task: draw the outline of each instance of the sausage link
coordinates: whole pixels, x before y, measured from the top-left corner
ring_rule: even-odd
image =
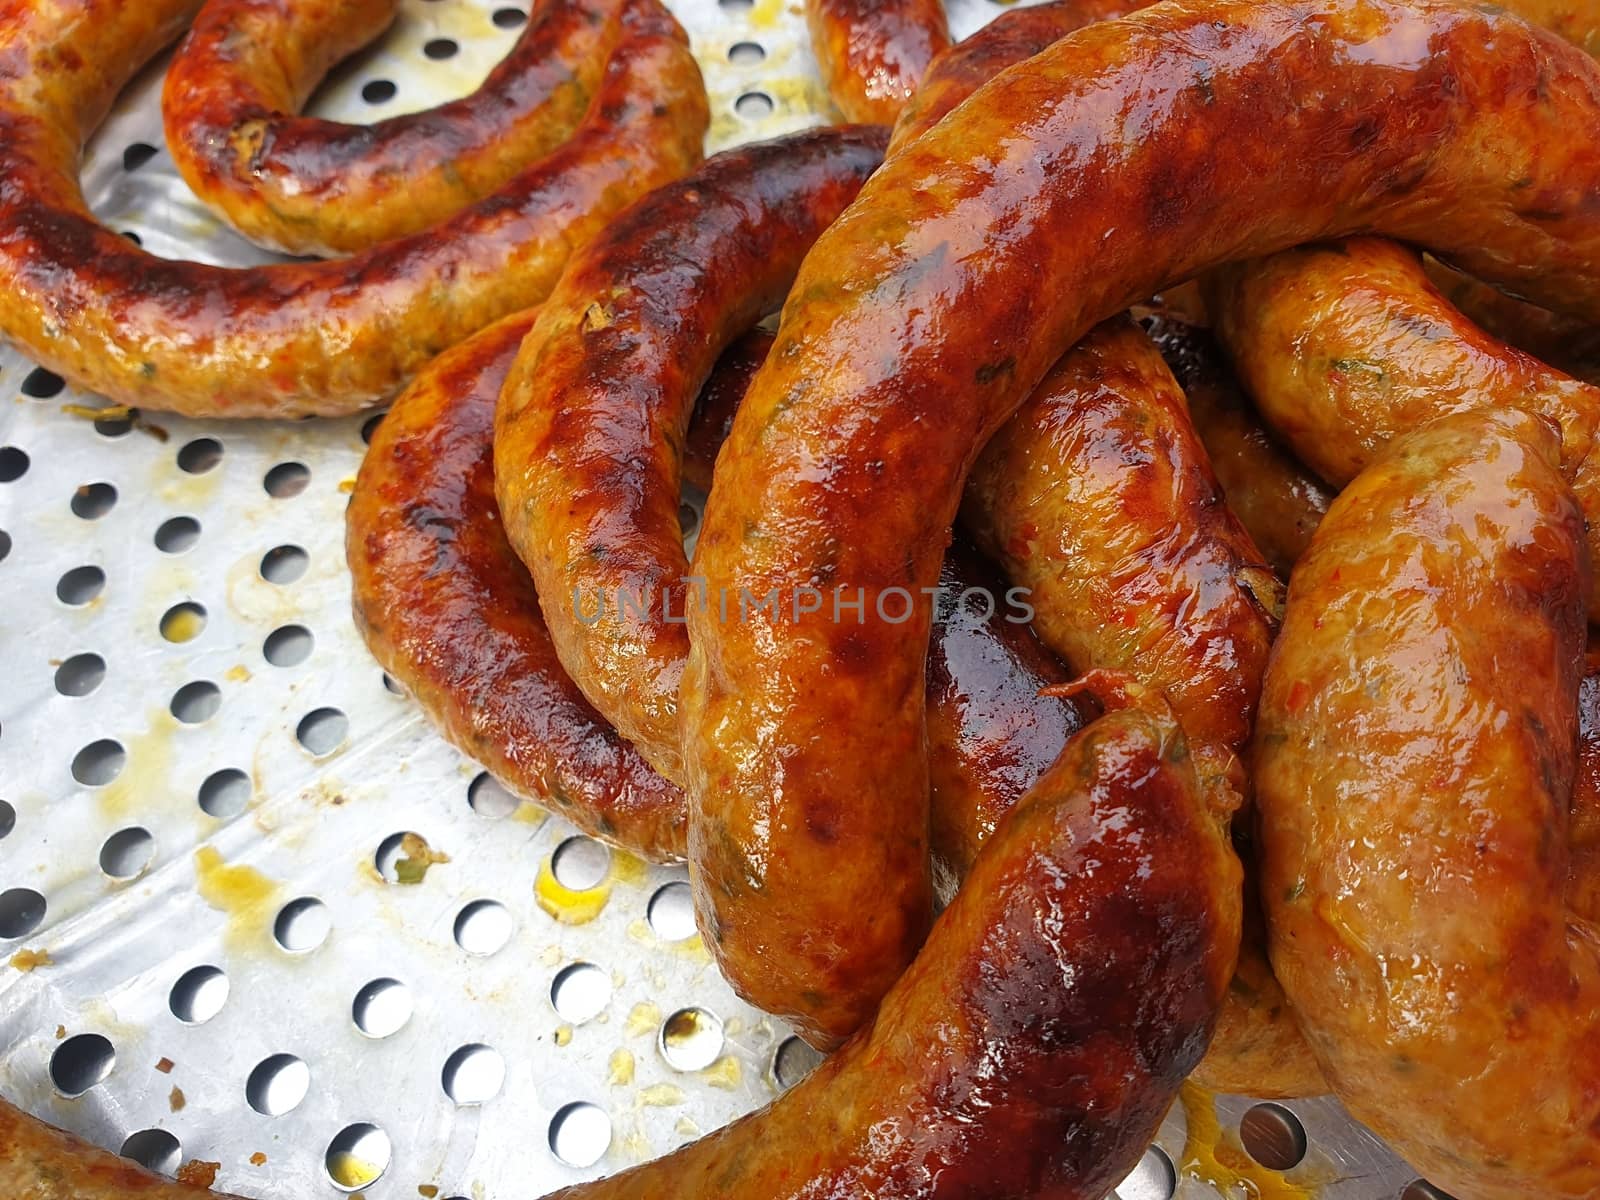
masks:
[[[933,60],[951,44],[942,0],[805,0],[805,13],[812,44],[830,99],[848,121],[891,126]]]
[[[1049,3],[1007,11],[973,34],[938,54],[932,61],[920,83],[895,120],[889,148],[890,154],[928,129],[999,72],[1038,53],[1057,40],[1089,24],[1122,16],[1149,4],[1153,0],[1053,0]]]
[[[682,471],[685,482],[702,491],[710,491],[716,455],[728,432],[735,414],[756,373],[770,351],[774,335],[758,328],[749,331],[734,341],[723,353],[716,370],[703,388],[686,438]]]
[[[1557,468],[1558,440],[1543,419],[1521,411],[1480,409],[1441,418],[1391,445],[1335,502],[1293,577],[1285,625],[1269,668],[1255,743],[1265,900],[1273,963],[1311,1044],[1342,1102],[1428,1178],[1462,1200],[1522,1200],[1600,1195],[1600,931],[1569,910],[1567,832],[1589,572],[1581,513]]]
[[[1349,482],[1392,438],[1439,415],[1485,405],[1511,405],[1555,420],[1562,432],[1562,461],[1591,525],[1591,561],[1600,561],[1600,389],[1578,381],[1485,334],[1456,311],[1429,281],[1417,252],[1384,240],[1352,239],[1225,267],[1207,279],[1207,299],[1216,332],[1265,417],[1302,459],[1335,486]]]
[[[1428,276],[1451,303],[1487,332],[1587,383],[1600,385],[1600,327],[1515,298],[1490,285],[1455,270],[1429,256],[1424,263]]]
[[[552,639],[567,670],[595,707],[667,778],[681,781],[676,692],[688,649],[684,613],[693,602],[679,516],[683,439],[696,396],[723,348],[781,302],[805,251],[850,200],[881,160],[887,131],[873,126],[809,131],[723,153],[680,182],[646,195],[574,258],[537,319],[501,394],[495,428],[495,484],[506,535],[532,574]]]
[[[712,595],[779,593],[781,615],[722,621],[718,612],[689,612],[692,651],[681,689],[696,901],[707,942],[732,978],[764,977],[756,1003],[837,1039],[859,1025],[915,948],[923,885],[927,782],[922,676],[931,612],[924,599],[898,624],[876,612],[933,585],[966,473],[979,448],[1036,386],[1053,362],[1100,320],[1211,265],[1366,226],[1444,249],[1473,272],[1600,318],[1600,67],[1577,50],[1506,15],[1435,0],[1210,0],[1158,7],[1085,28],[1003,74],[887,162],[805,259],[774,344],[721,454],[694,562]],[[816,580],[861,597],[870,620],[795,625],[781,616],[798,589]],[[885,918],[905,933],[898,955],[886,952]]]
[[[0,335],[79,386],[122,402],[208,416],[279,416],[353,411],[392,395],[439,350],[547,295],[571,251],[640,193],[681,175],[699,160],[709,117],[703,84],[684,37],[637,36],[620,43],[575,137],[492,196],[431,231],[384,245],[347,260],[232,269],[155,258],[93,220],[76,182],[79,146],[125,80],[169,39],[194,7],[189,0],[161,0],[109,5],[87,0],[38,5],[13,0],[0,5],[0,58],[13,65],[0,78]]]
[[[162,94],[166,140],[184,180],[204,203],[257,244],[295,254],[347,254],[430,228],[493,192],[570,136],[584,116],[611,53],[627,32],[672,36],[675,24],[655,0],[541,0],[516,44],[477,90],[459,100],[363,126],[296,115],[330,68],[384,31],[394,15],[398,0],[208,0],[168,69]]]
[[[948,1200],[996,1196],[1100,1200],[1135,1163],[1205,1045],[1232,963],[1239,921],[1237,869],[1200,795],[1176,723],[1165,716],[1125,709],[1087,726],[998,828],[915,961],[888,994],[875,1020],[844,1048],[770,1106],[653,1163],[558,1193],[551,1200],[619,1200],[670,1195],[681,1200],[735,1196],[748,1200],[869,1195],[883,1200]]]
[[[1142,322],[1184,391],[1191,420],[1212,465],[1228,505],[1272,567],[1284,579],[1307,546],[1335,494],[1290,453],[1264,425],[1257,411],[1241,390],[1212,335],[1206,329],[1166,314],[1147,317]]]

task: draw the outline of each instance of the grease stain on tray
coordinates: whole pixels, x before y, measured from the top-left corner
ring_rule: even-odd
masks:
[[[270,910],[279,892],[278,885],[255,868],[247,865],[228,865],[214,847],[202,846],[194,852],[196,891],[209,906],[228,915],[225,939],[231,944],[264,936],[269,926]]]
[[[1187,1123],[1185,1143],[1179,1164],[1180,1173],[1209,1185],[1222,1195],[1249,1197],[1253,1200],[1314,1200],[1319,1186],[1314,1182],[1299,1183],[1290,1180],[1284,1173],[1270,1169],[1255,1161],[1244,1147],[1235,1131],[1222,1129],[1212,1093],[1190,1081],[1181,1086],[1179,1098]]]

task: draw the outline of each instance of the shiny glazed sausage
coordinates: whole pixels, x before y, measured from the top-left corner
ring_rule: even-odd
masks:
[[[676,691],[688,649],[684,614],[695,601],[679,518],[682,446],[695,398],[722,349],[783,300],[804,252],[852,198],[881,160],[887,132],[874,126],[809,131],[719,154],[682,182],[649,193],[576,255],[542,309],[501,393],[495,428],[495,487],[506,535],[531,572],[561,661],[589,700],[667,779],[681,780]]]
[[[381,33],[394,16],[397,0],[208,0],[168,68],[162,97],[166,139],[180,173],[199,198],[253,242],[294,254],[347,254],[430,228],[498,189],[529,164],[551,152],[575,130],[589,106],[611,52],[627,32],[671,35],[674,23],[653,0],[542,0],[512,50],[474,93],[452,102],[363,126],[296,115],[330,68]]]
[[[1428,1178],[1462,1200],[1531,1200],[1600,1194],[1600,932],[1569,909],[1567,834],[1589,574],[1581,513],[1557,468],[1558,440],[1544,420],[1518,410],[1479,410],[1444,417],[1395,442],[1339,496],[1293,576],[1285,625],[1269,669],[1254,746],[1266,909],[1273,963],[1308,1038],[1341,1100]]]
[[[1336,494],[1292,455],[1263,423],[1258,412],[1241,391],[1210,331],[1167,314],[1144,318],[1142,322],[1184,391],[1191,419],[1223,491],[1226,502],[1270,565],[1286,580]]]
[[[1302,459],[1332,484],[1345,484],[1393,437],[1439,415],[1485,405],[1518,407],[1554,420],[1562,432],[1562,461],[1591,527],[1591,560],[1600,562],[1600,389],[1576,380],[1487,335],[1464,318],[1431,284],[1415,251],[1377,238],[1352,240],[1291,250],[1267,259],[1234,264],[1215,272],[1207,281],[1207,301],[1216,332],[1264,416]]]
[[[998,828],[920,953],[858,1036],[772,1105],[651,1164],[557,1193],[552,1200],[614,1200],[671,1195],[679,1200],[736,1196],[744,1200],[860,1195],[892,1200],[1010,1197],[1099,1200],[1133,1167],[1205,1045],[1237,944],[1239,879],[1223,833],[1201,798],[1177,724],[1164,714],[1125,710],[1103,717],[1082,731]]]
[[[1600,326],[1522,301],[1429,257],[1424,264],[1430,278],[1448,300],[1470,319],[1491,334],[1588,383],[1600,385]]]
[[[932,62],[951,43],[942,0],[805,0],[805,13],[812,44],[830,99],[848,121],[890,126]]]
[[[1085,28],[997,78],[886,163],[809,254],[789,298],[773,351],[739,413],[719,461],[694,564],[713,595],[779,591],[780,613],[723,622],[715,611],[689,613],[692,652],[681,690],[696,902],[705,939],[732,978],[765,974],[754,1002],[837,1039],[862,1022],[919,939],[927,785],[922,675],[931,610],[921,601],[901,623],[878,617],[879,603],[932,586],[969,465],[986,440],[1033,390],[1055,359],[1101,319],[1217,263],[1368,225],[1448,251],[1473,272],[1600,318],[1600,68],[1583,53],[1513,18],[1435,0],[1214,0],[1151,9]],[[871,620],[794,624],[782,616],[788,600],[813,579],[861,596]]]
[[[117,4],[72,0],[46,5],[0,0],[0,206],[0,335],[77,385],[129,404],[209,416],[279,416],[352,411],[393,395],[437,351],[547,295],[571,251],[643,191],[681,175],[699,161],[708,118],[703,82],[682,35],[631,37],[619,44],[578,133],[495,194],[433,230],[381,246],[348,260],[232,269],[155,258],[95,221],[85,208],[76,180],[80,145],[128,77],[176,34],[193,7],[189,0]]]
[[[1114,19],[1146,5],[1152,0],[1053,0],[1049,3],[1007,11],[973,34],[937,55],[894,123],[890,152],[924,132],[1000,71],[1037,54],[1060,38],[1096,21]]]

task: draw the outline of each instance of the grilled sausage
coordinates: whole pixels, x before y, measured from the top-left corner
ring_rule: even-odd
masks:
[[[353,411],[394,394],[437,351],[547,295],[571,250],[643,191],[682,174],[699,160],[709,117],[703,84],[683,34],[630,36],[618,45],[583,123],[573,138],[487,199],[434,229],[340,261],[232,269],[155,258],[93,220],[84,205],[76,181],[79,147],[129,75],[173,37],[193,8],[191,0],[114,4],[75,0],[46,5],[0,0],[0,132],[0,335],[75,384],[129,404],[209,416],[282,416]]]
[[[681,690],[697,910],[708,942],[731,977],[764,976],[756,1003],[835,1039],[860,1025],[920,937],[927,788],[922,674],[931,612],[918,590],[933,584],[969,463],[1063,352],[1102,318],[1216,263],[1359,227],[1374,227],[1448,250],[1473,272],[1600,318],[1600,67],[1577,50],[1508,16],[1433,0],[1212,0],[1157,7],[1083,29],[1002,75],[888,161],[805,259],[770,355],[723,446],[694,561],[713,596],[778,592],[779,609],[724,622],[715,610],[689,612],[691,653]],[[868,620],[795,624],[782,615],[813,579],[861,597]],[[898,591],[914,599],[905,621]]]
[[[1293,576],[1285,625],[1269,668],[1255,743],[1265,899],[1273,963],[1309,1040],[1342,1102],[1427,1177],[1462,1200],[1520,1200],[1595,1196],[1600,1184],[1600,931],[1569,909],[1567,833],[1589,573],[1581,512],[1557,469],[1558,439],[1543,419],[1521,411],[1479,409],[1441,418],[1394,443],[1337,499]]]
[[[676,703],[678,683],[688,648],[684,615],[694,601],[679,519],[682,445],[696,396],[722,349],[781,302],[803,255],[881,161],[886,130],[864,127],[810,131],[722,153],[677,184],[651,192],[578,253],[542,309],[501,393],[495,428],[495,487],[506,535],[531,572],[560,658],[588,699],[667,779],[681,780]]]
[[[936,56],[894,123],[889,153],[923,133],[1000,71],[1037,54],[1057,40],[1092,22],[1117,18],[1146,5],[1152,0],[1055,0],[1051,2],[1004,12],[989,24]]]
[[[1600,384],[1600,326],[1524,302],[1429,257],[1423,263],[1432,281],[1453,305],[1486,331],[1573,376],[1591,384]]]
[[[347,254],[430,228],[505,185],[525,166],[550,153],[575,130],[587,110],[611,52],[626,34],[672,35],[674,23],[654,0],[542,0],[509,54],[470,96],[364,126],[295,115],[330,68],[381,33],[392,20],[397,0],[208,0],[168,69],[162,98],[166,139],[180,173],[199,198],[243,234],[259,244],[294,254]]]
[[[1238,876],[1220,829],[1201,798],[1176,723],[1166,715],[1127,710],[1103,717],[1074,738],[1058,761],[1002,822],[916,960],[889,993],[873,1022],[837,1054],[766,1109],[663,1158],[617,1176],[557,1192],[553,1200],[616,1200],[671,1195],[682,1200],[735,1196],[748,1200],[834,1196],[930,1200],[1005,1196],[1098,1200],[1132,1168],[1206,1043],[1238,938]]]
[[[1243,394],[1211,332],[1186,321],[1164,314],[1146,317],[1142,322],[1184,391],[1191,420],[1212,465],[1228,505],[1269,564],[1284,578],[1304,551],[1335,494],[1289,452],[1263,422],[1248,398]]]
[[[848,121],[890,126],[932,62],[951,43],[942,0],[805,0],[805,13],[812,44],[830,99]]]

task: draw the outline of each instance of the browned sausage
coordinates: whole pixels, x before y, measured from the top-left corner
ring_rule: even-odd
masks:
[[[734,978],[766,973],[757,1003],[838,1038],[863,1021],[894,972],[884,920],[903,932],[899,961],[913,954],[923,875],[927,782],[922,676],[931,612],[924,600],[899,624],[876,611],[933,584],[969,463],[1063,352],[1100,320],[1214,264],[1365,226],[1442,248],[1474,273],[1600,317],[1600,66],[1574,48],[1505,15],[1434,0],[1206,0],[1152,8],[1083,29],[1003,74],[888,161],[806,258],[769,356],[721,453],[694,563],[712,595],[779,593],[780,613],[723,622],[715,611],[689,613],[692,654],[681,686],[696,901],[707,942]],[[868,620],[795,624],[781,614],[812,579],[863,598]]]
[[[874,126],[809,131],[719,154],[683,181],[648,194],[575,256],[538,317],[499,398],[495,435],[496,491],[507,537],[533,575],[553,641],[567,670],[595,707],[667,778],[681,780],[676,695],[688,643],[683,617],[694,600],[679,518],[682,446],[696,396],[722,349],[782,301],[803,255],[880,162],[887,132]]]
[[[1254,747],[1265,900],[1274,966],[1310,1042],[1342,1102],[1428,1178],[1462,1200],[1544,1200],[1600,1195],[1600,931],[1569,909],[1567,834],[1589,574],[1581,513],[1559,472],[1556,431],[1541,418],[1518,410],[1479,409],[1442,418],[1395,442],[1340,495],[1294,574],[1285,625],[1269,668]]]
[[[1600,326],[1552,311],[1515,298],[1490,285],[1455,270],[1429,256],[1425,261],[1425,270],[1446,298],[1469,318],[1491,334],[1588,383],[1600,385]]]
[[[475,92],[455,101],[364,126],[295,115],[329,69],[382,32],[394,15],[398,0],[208,0],[168,69],[162,98],[166,140],[181,175],[198,197],[252,241],[294,254],[345,254],[430,228],[503,186],[524,167],[551,152],[574,131],[586,112],[610,54],[627,31],[671,34],[672,22],[653,0],[540,0],[514,47]]]
[[[488,198],[434,229],[340,261],[232,269],[155,258],[95,221],[84,206],[76,179],[80,146],[127,78],[176,34],[194,7],[191,0],[109,4],[86,0],[39,5],[22,0],[0,1],[0,170],[0,335],[75,384],[122,402],[198,415],[278,416],[352,411],[394,394],[432,355],[497,319],[544,298],[572,249],[643,191],[682,174],[700,159],[708,115],[703,83],[683,35],[629,37],[620,43],[575,137]]]
[[[619,1200],[670,1195],[680,1200],[736,1196],[746,1200],[863,1196],[892,1200],[1010,1197],[1098,1200],[1133,1166],[1206,1043],[1238,938],[1238,875],[1219,827],[1201,799],[1177,724],[1165,715],[1129,710],[1108,715],[1086,728],[998,828],[914,963],[889,992],[875,1020],[833,1057],[767,1108],[649,1165],[557,1193],[553,1200]]]
[[[773,334],[760,328],[749,331],[734,341],[723,353],[716,370],[704,386],[686,438],[682,471],[684,479],[695,488],[708,492],[711,485],[715,458],[755,374],[771,349]]]
[[[951,44],[942,0],[805,0],[805,11],[812,44],[830,99],[848,121],[891,125],[936,56]]]
[[[1335,494],[1280,443],[1240,389],[1210,331],[1166,313],[1145,318],[1143,323],[1183,389],[1194,428],[1204,446],[1228,505],[1269,563],[1284,579],[1305,549]]]
[[[1332,484],[1344,485],[1393,437],[1439,415],[1485,405],[1513,405],[1555,420],[1562,432],[1562,461],[1591,525],[1591,557],[1600,562],[1600,388],[1580,382],[1493,338],[1466,320],[1430,283],[1416,251],[1379,239],[1354,239],[1290,251],[1224,268],[1207,279],[1207,299],[1215,330],[1264,416],[1302,459]]]
[[[979,30],[936,56],[894,123],[890,152],[924,132],[1000,71],[1034,55],[1062,37],[1092,22],[1116,18],[1147,5],[1152,0],[1051,0],[1053,2],[1007,11]]]

